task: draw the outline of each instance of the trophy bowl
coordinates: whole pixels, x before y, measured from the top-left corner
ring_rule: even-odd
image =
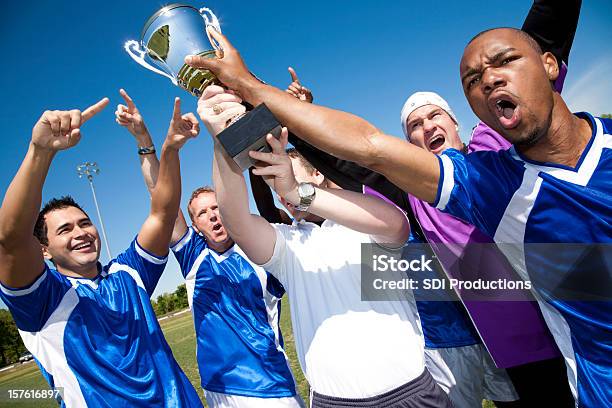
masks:
[[[184,63],[184,58],[188,55],[197,55],[214,58],[219,46],[208,34],[206,29],[209,25],[221,33],[219,21],[213,12],[207,8],[197,9],[191,6],[177,3],[168,5],[155,12],[145,23],[139,41],[130,40],[125,43],[124,48],[131,58],[142,66],[152,71],[168,78],[176,85],[184,89],[198,98],[207,86],[218,82],[215,76],[207,70],[193,68]]]
[[[145,24],[140,37],[140,41],[130,40],[123,45],[127,53],[140,65],[171,80],[173,84],[182,88],[197,97],[201,96],[205,88],[212,84],[220,84],[216,77],[208,70],[194,68],[184,63],[185,56],[198,55],[215,59],[218,51],[222,51],[219,44],[208,34],[207,27],[212,27],[219,32],[221,31],[218,19],[210,9],[206,8],[197,9],[186,4],[171,4],[160,9],[149,18]],[[222,146],[240,168],[244,170],[255,164],[247,152],[254,150],[268,152],[270,148],[265,139],[267,134],[271,133],[278,138],[281,131],[281,125],[264,103],[254,108],[245,102],[248,112],[232,121],[217,137]]]

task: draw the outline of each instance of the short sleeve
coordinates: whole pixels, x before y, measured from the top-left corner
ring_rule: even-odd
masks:
[[[440,176],[435,203],[431,204],[441,211],[447,213],[475,226],[490,236],[494,235],[496,222],[501,218],[504,210],[504,204],[513,191],[509,183],[510,177],[505,177],[507,171],[502,164],[496,152],[477,152],[466,156],[455,149],[449,149],[438,157],[440,169]],[[495,196],[495,200],[490,199]]]
[[[11,288],[4,285],[0,284],[0,297],[9,309],[18,328],[23,331],[32,332],[36,332],[41,330],[49,318],[60,304],[65,294],[71,287],[68,281],[62,278],[57,271],[51,270],[46,263],[43,272],[33,283],[26,287],[20,288]]]
[[[287,243],[287,235],[292,227],[287,225],[279,224],[272,224],[272,225],[276,232],[276,240],[273,254],[269,261],[264,264],[259,265],[275,277],[282,284],[286,284],[288,264],[288,259],[291,255]]]
[[[170,248],[174,254],[180,266],[183,277],[186,277],[194,264],[197,258],[206,247],[206,242],[191,226],[179,241],[178,241],[172,246]]]
[[[140,246],[135,238],[132,242],[129,248],[118,256],[115,261],[120,264],[128,266],[137,271],[148,294],[151,296],[165,268],[168,256],[163,257],[159,257],[149,252]]]

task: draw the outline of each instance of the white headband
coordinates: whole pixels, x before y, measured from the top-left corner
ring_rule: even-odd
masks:
[[[456,124],[458,124],[458,120],[447,102],[440,96],[433,92],[416,92],[409,97],[404,104],[401,113],[401,123],[402,129],[407,140],[410,140],[410,136],[407,127],[407,120],[410,114],[417,109],[423,106],[430,105],[434,105],[439,107],[446,111]]]

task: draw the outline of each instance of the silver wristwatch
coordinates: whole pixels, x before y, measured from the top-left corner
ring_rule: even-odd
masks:
[[[296,209],[300,211],[308,211],[308,209],[314,200],[316,191],[315,190],[314,184],[310,183],[299,183],[297,190],[298,194],[300,198],[300,202]]]

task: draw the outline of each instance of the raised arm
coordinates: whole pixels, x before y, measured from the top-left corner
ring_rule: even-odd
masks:
[[[291,225],[292,221],[288,214],[283,210],[276,207],[273,196],[268,185],[261,176],[254,175],[252,171],[249,171],[249,179],[254,200],[260,215],[270,223],[282,223]]]
[[[138,235],[138,241],[141,247],[155,255],[161,257],[166,255],[171,241],[176,220],[180,205],[181,185],[179,151],[188,139],[195,137],[199,134],[199,123],[193,114],[181,115],[180,98],[175,98],[174,109],[167,136],[161,150],[158,176],[155,186],[151,192],[151,210]]]
[[[569,56],[576,30],[582,1],[578,0],[561,1],[555,0],[535,0],[529,11],[522,27],[522,30],[528,33],[539,43],[543,50],[552,52],[558,60],[567,64],[569,60]]]
[[[209,33],[222,44],[224,51],[223,57],[219,59],[210,59],[190,56],[185,60],[190,65],[211,70],[228,87],[236,91],[248,102],[254,105],[265,103],[279,120],[299,137],[320,149],[342,159],[352,161],[386,176],[392,183],[426,201],[433,202],[436,197],[439,175],[439,167],[438,160],[433,154],[411,145],[401,139],[384,134],[368,122],[354,115],[312,104],[303,103],[287,93],[273,87],[263,84],[251,75],[238,53],[222,34],[210,29]]]
[[[354,230],[370,235],[374,241],[398,247],[403,245],[409,237],[409,224],[405,215],[394,206],[372,196],[345,190],[315,186],[315,198],[308,208],[308,212],[322,218],[331,220]],[[268,134],[267,141],[273,150],[270,154],[256,151],[249,152],[251,157],[261,163],[253,172],[264,177],[278,195],[297,207],[301,201],[298,192],[298,183],[295,177],[290,159],[285,149],[288,142],[288,133],[285,127],[281,134],[280,141]]]
[[[16,288],[24,287],[32,283],[45,267],[40,244],[33,235],[34,226],[41,206],[42,190],[50,165],[57,152],[75,146],[81,138],[81,126],[88,120],[103,109],[108,103],[109,99],[105,98],[82,112],[78,110],[62,111],[45,111],[33,128],[31,141],[25,157],[17,173],[7,189],[0,211],[0,281],[6,286]]]
[[[214,149],[213,172],[213,178],[218,206],[224,226],[232,238],[254,263],[263,264],[271,259],[276,241],[276,234],[274,229],[264,218],[250,213],[246,183],[241,170],[225,152],[216,138],[217,134],[223,130],[227,122],[237,115],[244,113],[245,109],[236,95],[225,93],[221,87],[215,86],[209,86],[204,92],[198,103],[198,112],[213,137]],[[223,111],[216,115],[211,107],[217,104],[222,105]]]
[[[119,104],[115,113],[116,117],[116,122],[127,129],[134,137],[137,144],[142,175],[150,195],[156,185],[159,173],[159,163],[151,136],[146,126],[143,118],[131,97],[127,93],[124,89],[120,89],[120,94],[127,105]],[[170,243],[175,243],[183,237],[187,230],[187,224],[183,214],[179,207],[178,215],[175,222]],[[187,119],[187,114],[181,119]]]

